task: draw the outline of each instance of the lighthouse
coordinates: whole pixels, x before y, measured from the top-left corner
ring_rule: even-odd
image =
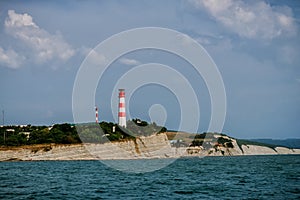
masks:
[[[95,118],[97,124],[98,122],[98,108],[99,107],[95,106]]]
[[[119,104],[118,111],[119,109],[118,116],[118,125],[122,127],[125,127],[126,129],[126,120],[125,103],[125,89],[119,89]]]

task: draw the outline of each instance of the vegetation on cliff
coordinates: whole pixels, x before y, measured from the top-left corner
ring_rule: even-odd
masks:
[[[232,139],[231,141],[230,137],[224,134],[213,133],[207,132],[209,133],[205,132],[203,133],[194,135],[194,140],[192,141],[190,146],[192,147],[197,146],[204,146],[209,144],[213,146],[222,146],[230,148],[233,148]],[[215,137],[216,134],[221,136]]]
[[[94,123],[87,123],[74,125],[66,123],[62,124],[56,124],[52,126],[35,126],[31,125],[21,126],[4,126],[0,127],[0,146],[18,146],[22,145],[43,144],[48,144],[52,143],[59,144],[75,144],[84,142],[99,143],[104,143],[108,141],[118,141],[124,139],[131,139],[135,137],[142,136],[147,136],[158,133],[166,131],[166,128],[159,126],[154,123],[148,124],[147,122],[137,119],[127,122],[127,128],[123,128],[111,122],[102,122],[98,124]]]
[[[13,126],[0,126],[0,146],[15,146],[39,144],[78,144],[83,142],[86,143],[104,143],[110,141],[116,141],[132,139],[136,137],[153,135],[158,133],[165,132],[172,146],[177,147],[187,146],[194,147],[201,147],[204,149],[223,147],[230,148],[234,148],[232,141],[236,140],[238,146],[243,152],[242,145],[252,145],[269,147],[275,150],[275,147],[285,145],[278,145],[270,144],[248,140],[235,139],[221,133],[213,133],[207,132],[195,134],[172,131],[166,132],[168,130],[164,127],[158,126],[155,122],[151,123],[138,119],[127,121],[127,127],[125,128],[121,127],[114,123],[102,121],[98,124],[94,123],[85,123],[76,125],[67,123],[61,124],[57,124],[50,126],[35,126],[31,125]]]

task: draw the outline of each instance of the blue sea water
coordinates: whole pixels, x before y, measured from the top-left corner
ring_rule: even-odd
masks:
[[[275,156],[248,156],[226,157],[186,158],[177,160],[169,166],[153,172],[145,173],[127,173],[110,168],[99,161],[47,161],[25,162],[0,162],[0,198],[3,199],[300,199],[300,155],[293,155],[285,156],[277,155]],[[137,161],[125,161],[129,163]]]

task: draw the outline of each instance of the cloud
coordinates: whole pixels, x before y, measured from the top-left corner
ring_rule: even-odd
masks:
[[[139,61],[134,59],[122,58],[118,61],[122,64],[129,65],[139,65],[142,63]]]
[[[75,53],[75,51],[63,38],[59,33],[51,34],[34,23],[33,18],[28,14],[19,14],[12,10],[8,10],[8,17],[6,18],[4,26],[7,33],[12,36],[18,40],[22,41],[26,48],[28,48],[30,54],[28,56],[28,52],[26,52],[29,60],[33,59],[36,63],[45,63],[52,60],[59,61],[65,61],[72,57]]]
[[[197,37],[195,40],[199,43],[203,45],[210,45],[212,43],[210,39],[205,37]]]
[[[285,36],[296,35],[297,29],[296,23],[293,17],[291,9],[289,7],[283,6],[272,7],[272,6],[264,2],[260,1],[248,1],[246,2],[238,0],[235,1],[231,0],[225,0],[221,1],[217,0],[191,0],[192,4],[197,8],[206,10],[213,18],[215,20],[233,32],[244,38],[255,39],[266,39],[270,40],[281,36]]]
[[[15,69],[19,68],[25,59],[25,57],[20,55],[13,50],[9,49],[10,50],[4,50],[4,49],[0,47],[0,65],[2,65],[9,68]]]
[[[98,63],[101,64],[105,62],[106,60],[105,56],[102,54],[92,49],[89,54],[89,55],[94,63]]]
[[[87,60],[90,64],[94,65],[98,65],[101,64],[99,65],[105,64],[106,60],[107,61],[105,56],[99,52],[98,52],[94,49],[83,47],[81,48],[81,52],[84,56],[88,56],[88,60]]]

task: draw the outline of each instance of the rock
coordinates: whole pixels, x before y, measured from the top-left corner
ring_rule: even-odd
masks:
[[[273,155],[278,153],[273,149],[268,147],[263,146],[251,145],[242,145],[243,152],[245,152],[242,154],[247,155]]]

